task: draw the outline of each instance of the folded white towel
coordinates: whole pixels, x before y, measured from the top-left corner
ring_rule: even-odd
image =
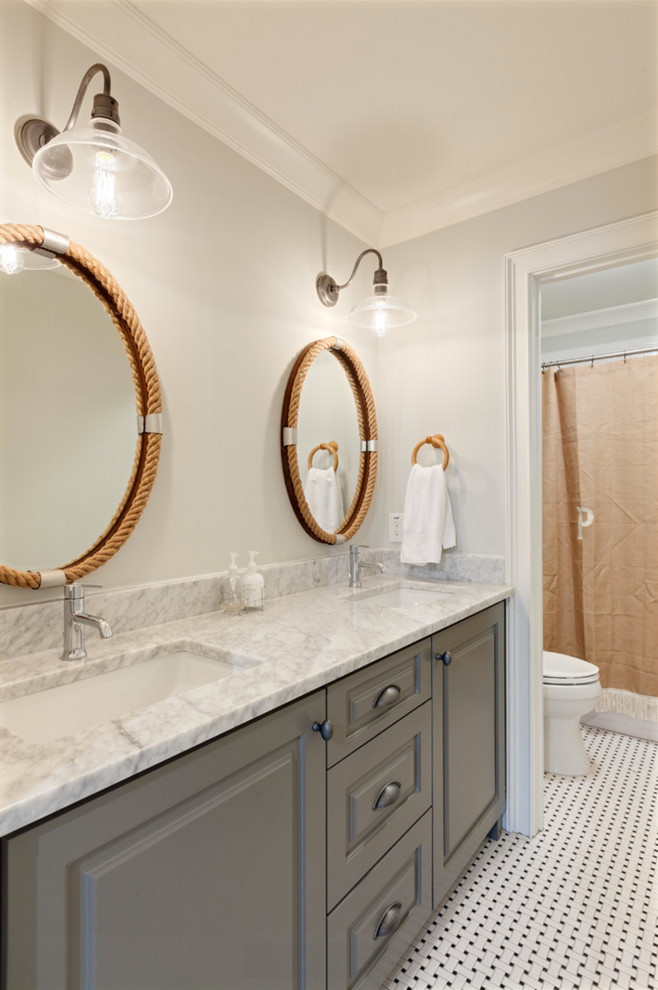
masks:
[[[305,497],[312,514],[320,526],[327,531],[333,533],[337,530],[344,517],[343,502],[336,471],[331,467],[324,469],[311,467],[308,472],[304,491]]]
[[[440,562],[443,550],[456,546],[456,534],[445,474],[442,465],[424,466],[415,463],[410,471],[405,497],[401,562],[420,565]]]

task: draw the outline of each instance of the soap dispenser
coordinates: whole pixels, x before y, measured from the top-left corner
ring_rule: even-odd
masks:
[[[258,551],[250,550],[248,552],[250,558],[246,575],[244,577],[244,602],[246,608],[255,610],[256,609],[262,610],[264,607],[264,579],[262,574],[258,570],[255,558],[258,554]]]
[[[231,551],[230,556],[231,560],[228,573],[222,580],[220,606],[223,611],[232,612],[239,612],[244,608],[243,585],[243,581],[238,571],[237,563],[238,553]]]

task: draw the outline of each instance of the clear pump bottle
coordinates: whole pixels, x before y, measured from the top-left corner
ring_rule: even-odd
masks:
[[[243,580],[244,588],[244,599],[245,607],[250,610],[262,610],[264,607],[264,579],[262,574],[258,570],[255,558],[258,554],[258,551],[250,550],[248,568]]]
[[[238,553],[231,551],[230,556],[231,560],[228,573],[222,580],[221,587],[220,608],[224,611],[236,613],[241,611],[244,607],[244,595],[243,580],[238,571],[237,563]]]

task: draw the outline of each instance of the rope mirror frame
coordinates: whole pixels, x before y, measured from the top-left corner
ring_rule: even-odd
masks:
[[[352,538],[361,526],[369,509],[376,479],[378,458],[378,433],[374,398],[366,372],[356,352],[341,338],[329,337],[312,342],[301,351],[290,373],[283,401],[281,425],[281,451],[284,480],[291,505],[303,529],[316,541],[329,544],[341,544]],[[358,476],[352,501],[338,529],[332,534],[318,524],[311,512],[305,497],[300,473],[297,446],[297,437],[299,410],[302,388],[313,362],[323,351],[330,351],[342,367],[346,375],[355,400],[360,440]]]
[[[0,564],[0,582],[22,588],[35,589],[73,583],[104,564],[123,546],[134,529],[146,504],[155,480],[162,442],[160,419],[162,408],[161,391],[154,358],[144,330],[132,305],[109,270],[84,248],[62,235],[53,233],[39,226],[12,224],[0,225],[0,246],[11,245],[19,249],[43,252],[53,256],[84,282],[102,304],[120,335],[130,366],[135,392],[138,428],[136,450],[131,476],[120,504],[108,526],[88,550],[60,567],[42,571],[22,571]]]

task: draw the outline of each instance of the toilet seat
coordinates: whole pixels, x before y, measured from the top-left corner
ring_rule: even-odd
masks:
[[[544,651],[543,656],[543,683],[555,685],[583,685],[593,683],[599,680],[599,669],[596,665],[578,658],[554,652]]]

